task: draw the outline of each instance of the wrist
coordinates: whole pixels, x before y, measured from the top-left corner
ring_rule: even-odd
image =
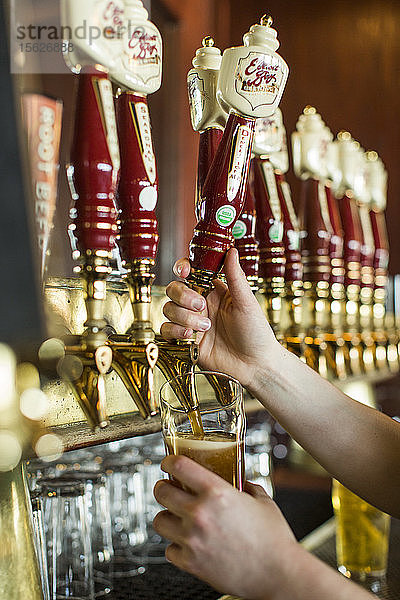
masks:
[[[283,377],[282,363],[288,352],[275,338],[273,343],[269,343],[267,352],[260,357],[253,366],[252,376],[249,384],[247,387],[252,395],[259,399],[263,398],[267,389],[279,378]]]
[[[270,577],[265,587],[266,593],[261,595],[257,600],[286,600],[291,597],[294,600],[297,596],[296,590],[298,573],[295,566],[304,561],[304,550],[294,538],[290,540],[286,540],[283,544],[279,544],[280,547],[275,549],[275,553],[278,558],[274,570],[274,574],[273,581]]]

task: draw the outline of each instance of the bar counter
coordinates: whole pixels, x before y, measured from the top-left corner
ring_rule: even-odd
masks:
[[[288,520],[298,539],[306,531],[310,531],[303,538],[301,543],[312,553],[335,569],[336,567],[334,518],[328,518],[331,513],[330,496],[327,485],[327,477],[315,478],[312,489],[304,490],[284,485],[276,491],[275,499]],[[114,591],[108,596],[109,600],[177,600],[241,600],[228,596],[224,596],[198,579],[178,569],[171,564],[149,565],[144,575],[114,581]],[[398,600],[400,592],[400,520],[392,518],[387,584],[376,596],[384,600]],[[293,482],[293,475],[284,475],[281,470],[278,480]]]

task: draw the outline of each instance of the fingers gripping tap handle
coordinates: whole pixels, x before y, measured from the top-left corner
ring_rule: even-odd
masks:
[[[288,74],[288,68],[285,62],[276,52],[279,45],[276,31],[270,27],[271,19],[262,19],[261,25],[253,25],[244,36],[244,46],[226,49],[223,55],[217,82],[217,99],[223,109],[229,116],[224,133],[205,181],[200,202],[199,217],[190,246],[190,258],[192,269],[188,282],[201,290],[207,291],[211,286],[212,280],[222,267],[225,253],[233,243],[232,230],[243,208],[245,197],[252,145],[255,127],[255,119],[273,114],[277,108],[285,86]]]

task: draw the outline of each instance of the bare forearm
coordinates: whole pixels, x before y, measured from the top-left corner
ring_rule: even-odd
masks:
[[[281,424],[316,460],[345,485],[374,505],[394,515],[399,515],[400,497],[400,478],[398,464],[400,453],[400,426],[384,415],[351,399],[322,378],[284,348],[276,348],[276,355],[260,366],[250,390]]]

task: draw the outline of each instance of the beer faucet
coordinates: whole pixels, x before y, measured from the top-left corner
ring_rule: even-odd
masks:
[[[188,73],[187,82],[191,121],[193,130],[199,132],[198,166],[197,171],[195,208],[196,218],[200,220],[199,208],[200,208],[203,186],[223,134],[227,119],[227,115],[223,110],[218,102],[216,97],[218,77],[222,58],[220,49],[215,46],[214,40],[210,35],[203,38],[201,48],[197,49],[192,61],[193,67]]]
[[[338,145],[333,140],[333,134],[327,126],[325,130],[326,138],[326,147],[324,155],[324,161],[326,169],[325,190],[332,231],[329,248],[331,262],[330,285],[330,303],[329,326],[327,340],[335,345],[335,360],[338,379],[344,380],[351,374],[348,349],[343,338],[346,310],[344,254],[344,235],[336,193],[340,184],[341,174],[339,168]]]
[[[397,372],[399,367],[398,342],[398,336],[393,322],[387,326],[385,311],[388,277],[389,245],[385,217],[385,211],[387,199],[387,174],[383,162],[375,151],[368,151],[365,155],[367,163],[367,178],[370,195],[369,215],[371,222],[375,248],[374,261],[373,322],[373,335],[376,345],[376,363],[378,368],[385,369],[387,364],[391,372]],[[381,350],[386,345],[386,354]]]
[[[127,270],[125,277],[128,288],[134,318],[130,329],[123,335],[112,334],[108,341],[113,353],[113,366],[134,399],[141,398],[139,409],[144,418],[155,414],[157,410],[153,389],[153,372],[158,356],[158,352],[150,316],[152,283],[154,279],[154,267],[158,244],[157,218],[155,212],[158,195],[158,180],[147,99],[148,94],[156,92],[161,85],[162,67],[162,42],[160,33],[153,23],[148,20],[148,13],[140,0],[126,0],[123,21],[125,26],[119,59],[110,70],[110,78],[118,86],[115,103],[121,162],[120,175],[116,196],[116,203],[119,213],[119,234],[117,241],[124,266]]]
[[[304,268],[304,291],[302,315],[306,335],[305,342],[306,362],[326,378],[336,378],[336,366],[334,354],[326,336],[329,326],[329,285],[331,273],[330,244],[332,229],[324,184],[323,157],[325,142],[325,125],[314,107],[307,106],[298,120],[296,127],[297,131],[292,134],[293,160],[295,173],[300,180],[299,206],[298,210],[302,240],[302,257]]]
[[[218,76],[222,58],[220,50],[214,46],[214,39],[207,35],[202,42],[202,47],[197,50],[193,62],[193,67],[188,74],[188,90],[192,125],[194,130],[200,132],[199,145],[195,210],[197,219],[201,218],[200,209],[203,187],[223,134],[227,119],[227,115],[223,110],[218,102],[216,97]],[[250,171],[245,201],[240,218],[236,222],[232,232],[239,255],[239,259],[250,285],[255,292],[258,288],[258,252],[257,243],[254,237],[255,218],[254,195]]]
[[[356,149],[355,158],[357,164],[353,188],[359,212],[362,236],[361,257],[360,315],[360,330],[363,346],[363,363],[366,374],[374,371],[377,365],[376,361],[380,359],[380,368],[387,367],[386,360],[386,343],[381,347],[376,355],[376,344],[372,334],[373,328],[373,306],[374,284],[374,267],[375,247],[370,214],[370,202],[371,196],[368,178],[368,165],[364,151],[358,142],[353,142]]]
[[[354,145],[350,132],[340,131],[337,137],[339,164],[341,176],[337,194],[340,213],[344,234],[344,252],[345,274],[346,304],[345,327],[344,338],[348,347],[349,352],[350,368],[352,375],[361,375],[364,371],[362,358],[363,348],[361,343],[359,311],[360,307],[361,272],[361,247],[363,240],[360,217],[353,190],[356,164],[354,157],[358,150],[358,145]]]
[[[260,256],[258,244],[256,237],[256,202],[254,182],[254,158],[252,158],[250,164],[247,187],[244,204],[240,217],[236,222],[232,230],[232,234],[239,254],[239,261],[248,282],[253,292],[259,291],[259,260]]]
[[[274,168],[275,179],[281,208],[283,225],[283,238],[286,260],[284,278],[285,284],[282,298],[281,327],[285,345],[298,356],[302,356],[304,345],[304,332],[302,326],[303,269],[300,247],[300,230],[297,216],[292,199],[291,189],[285,175],[289,168],[289,161],[286,138],[286,131],[280,109],[277,110],[274,116],[276,124],[279,143],[276,148],[270,152],[269,159]]]
[[[277,110],[274,115],[261,119],[257,119],[253,146],[254,158],[252,162],[254,173],[254,184],[256,211],[256,236],[259,246],[260,259],[259,264],[259,284],[265,303],[264,307],[268,319],[271,324],[278,339],[283,342],[280,328],[282,301],[285,279],[284,281],[286,259],[285,255],[283,215],[273,166],[269,158],[272,152],[279,152],[281,145],[281,139],[276,118]]]
[[[253,25],[243,38],[244,46],[226,49],[223,55],[218,79],[217,98],[224,111],[229,113],[225,130],[204,184],[200,210],[201,217],[195,228],[190,247],[191,272],[188,279],[189,285],[206,294],[212,285],[212,281],[222,268],[225,253],[232,244],[232,229],[238,218],[243,207],[249,170],[250,156],[256,118],[271,115],[276,109],[281,98],[288,74],[288,67],[281,57],[275,52],[279,45],[276,32],[272,27],[272,18],[264,16],[261,20],[261,24]]]

